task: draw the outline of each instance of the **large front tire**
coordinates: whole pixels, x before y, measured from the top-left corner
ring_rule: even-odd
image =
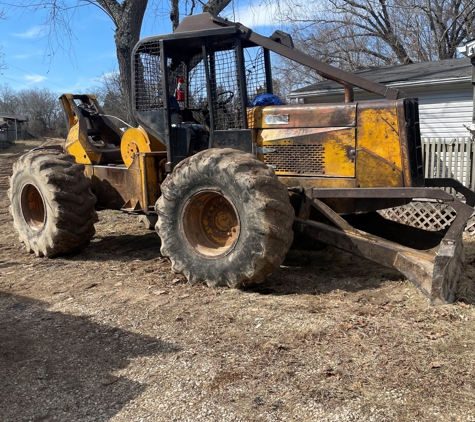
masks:
[[[20,241],[24,243],[27,251],[38,256],[52,257],[77,251],[87,246],[95,233],[94,224],[97,220],[97,215],[94,209],[96,198],[90,191],[91,181],[84,175],[84,166],[76,163],[73,157],[58,150],[46,149],[41,149],[24,154],[14,165],[8,195],[11,203],[10,212],[13,217],[13,224],[19,235]]]
[[[293,239],[292,227],[294,215],[286,188],[280,183],[272,170],[251,155],[227,148],[223,149],[212,149],[201,152],[179,163],[161,186],[162,194],[156,204],[158,219],[156,228],[162,242],[161,253],[170,258],[173,270],[186,276],[190,283],[205,282],[210,286],[225,285],[232,287],[240,287],[260,283],[281,265]]]

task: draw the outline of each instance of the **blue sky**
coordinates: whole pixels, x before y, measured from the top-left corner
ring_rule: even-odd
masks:
[[[7,11],[6,19],[0,21],[0,28],[2,36],[1,43],[7,68],[1,71],[0,84],[7,84],[15,90],[46,87],[58,93],[68,92],[72,93],[85,92],[98,83],[97,79],[102,75],[118,69],[115,50],[113,24],[103,12],[94,6],[87,6],[78,9],[73,20],[72,33],[72,48],[67,51],[57,49],[53,57],[47,54],[48,48],[48,38],[43,27],[44,15],[11,10]],[[273,19],[273,11],[268,9],[264,11],[257,7],[245,7],[237,9],[231,7],[221,15],[237,20],[264,33],[273,31],[268,28]],[[157,34],[171,33],[171,25],[164,10],[164,19],[157,18],[148,13],[144,21],[141,37]]]

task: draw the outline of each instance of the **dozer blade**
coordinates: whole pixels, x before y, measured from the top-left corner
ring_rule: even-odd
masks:
[[[467,203],[463,203],[443,191],[424,188],[412,188],[410,189],[394,189],[395,196],[401,197],[401,192],[405,190],[404,196],[419,198],[427,198],[437,196],[440,201],[447,202],[457,212],[456,218],[445,232],[432,232],[387,220],[375,212],[351,216],[344,219],[337,214],[322,201],[316,198],[335,198],[330,189],[308,189],[306,194],[312,201],[312,205],[329,220],[329,224],[301,218],[295,218],[294,229],[316,240],[397,270],[415,284],[430,300],[431,305],[454,302],[457,283],[460,277],[464,253],[462,234],[466,224],[473,212],[472,199],[467,198]],[[391,196],[391,189],[360,189],[359,195],[366,195],[366,199],[370,198],[374,199],[381,195]],[[338,191],[337,196],[345,196],[345,192]]]

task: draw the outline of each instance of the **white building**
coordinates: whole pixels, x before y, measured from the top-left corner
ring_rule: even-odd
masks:
[[[467,137],[471,134],[464,126],[471,127],[473,108],[473,88],[471,82],[471,76],[472,66],[468,58],[442,60],[437,62],[427,62],[385,67],[366,69],[354,73],[369,80],[383,84],[406,92],[407,96],[419,99],[421,136],[425,138],[444,138],[449,139],[461,137]],[[325,80],[292,92],[289,97],[293,99],[299,99],[306,103],[339,102],[344,101],[342,86],[332,81]],[[382,98],[375,95],[355,88],[355,101],[361,101]]]

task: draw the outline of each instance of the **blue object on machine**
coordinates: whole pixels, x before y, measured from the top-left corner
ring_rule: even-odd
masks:
[[[261,94],[255,97],[249,104],[249,106],[259,106],[278,105],[285,105],[285,103],[280,100],[280,98],[275,95],[266,93],[267,94]]]

